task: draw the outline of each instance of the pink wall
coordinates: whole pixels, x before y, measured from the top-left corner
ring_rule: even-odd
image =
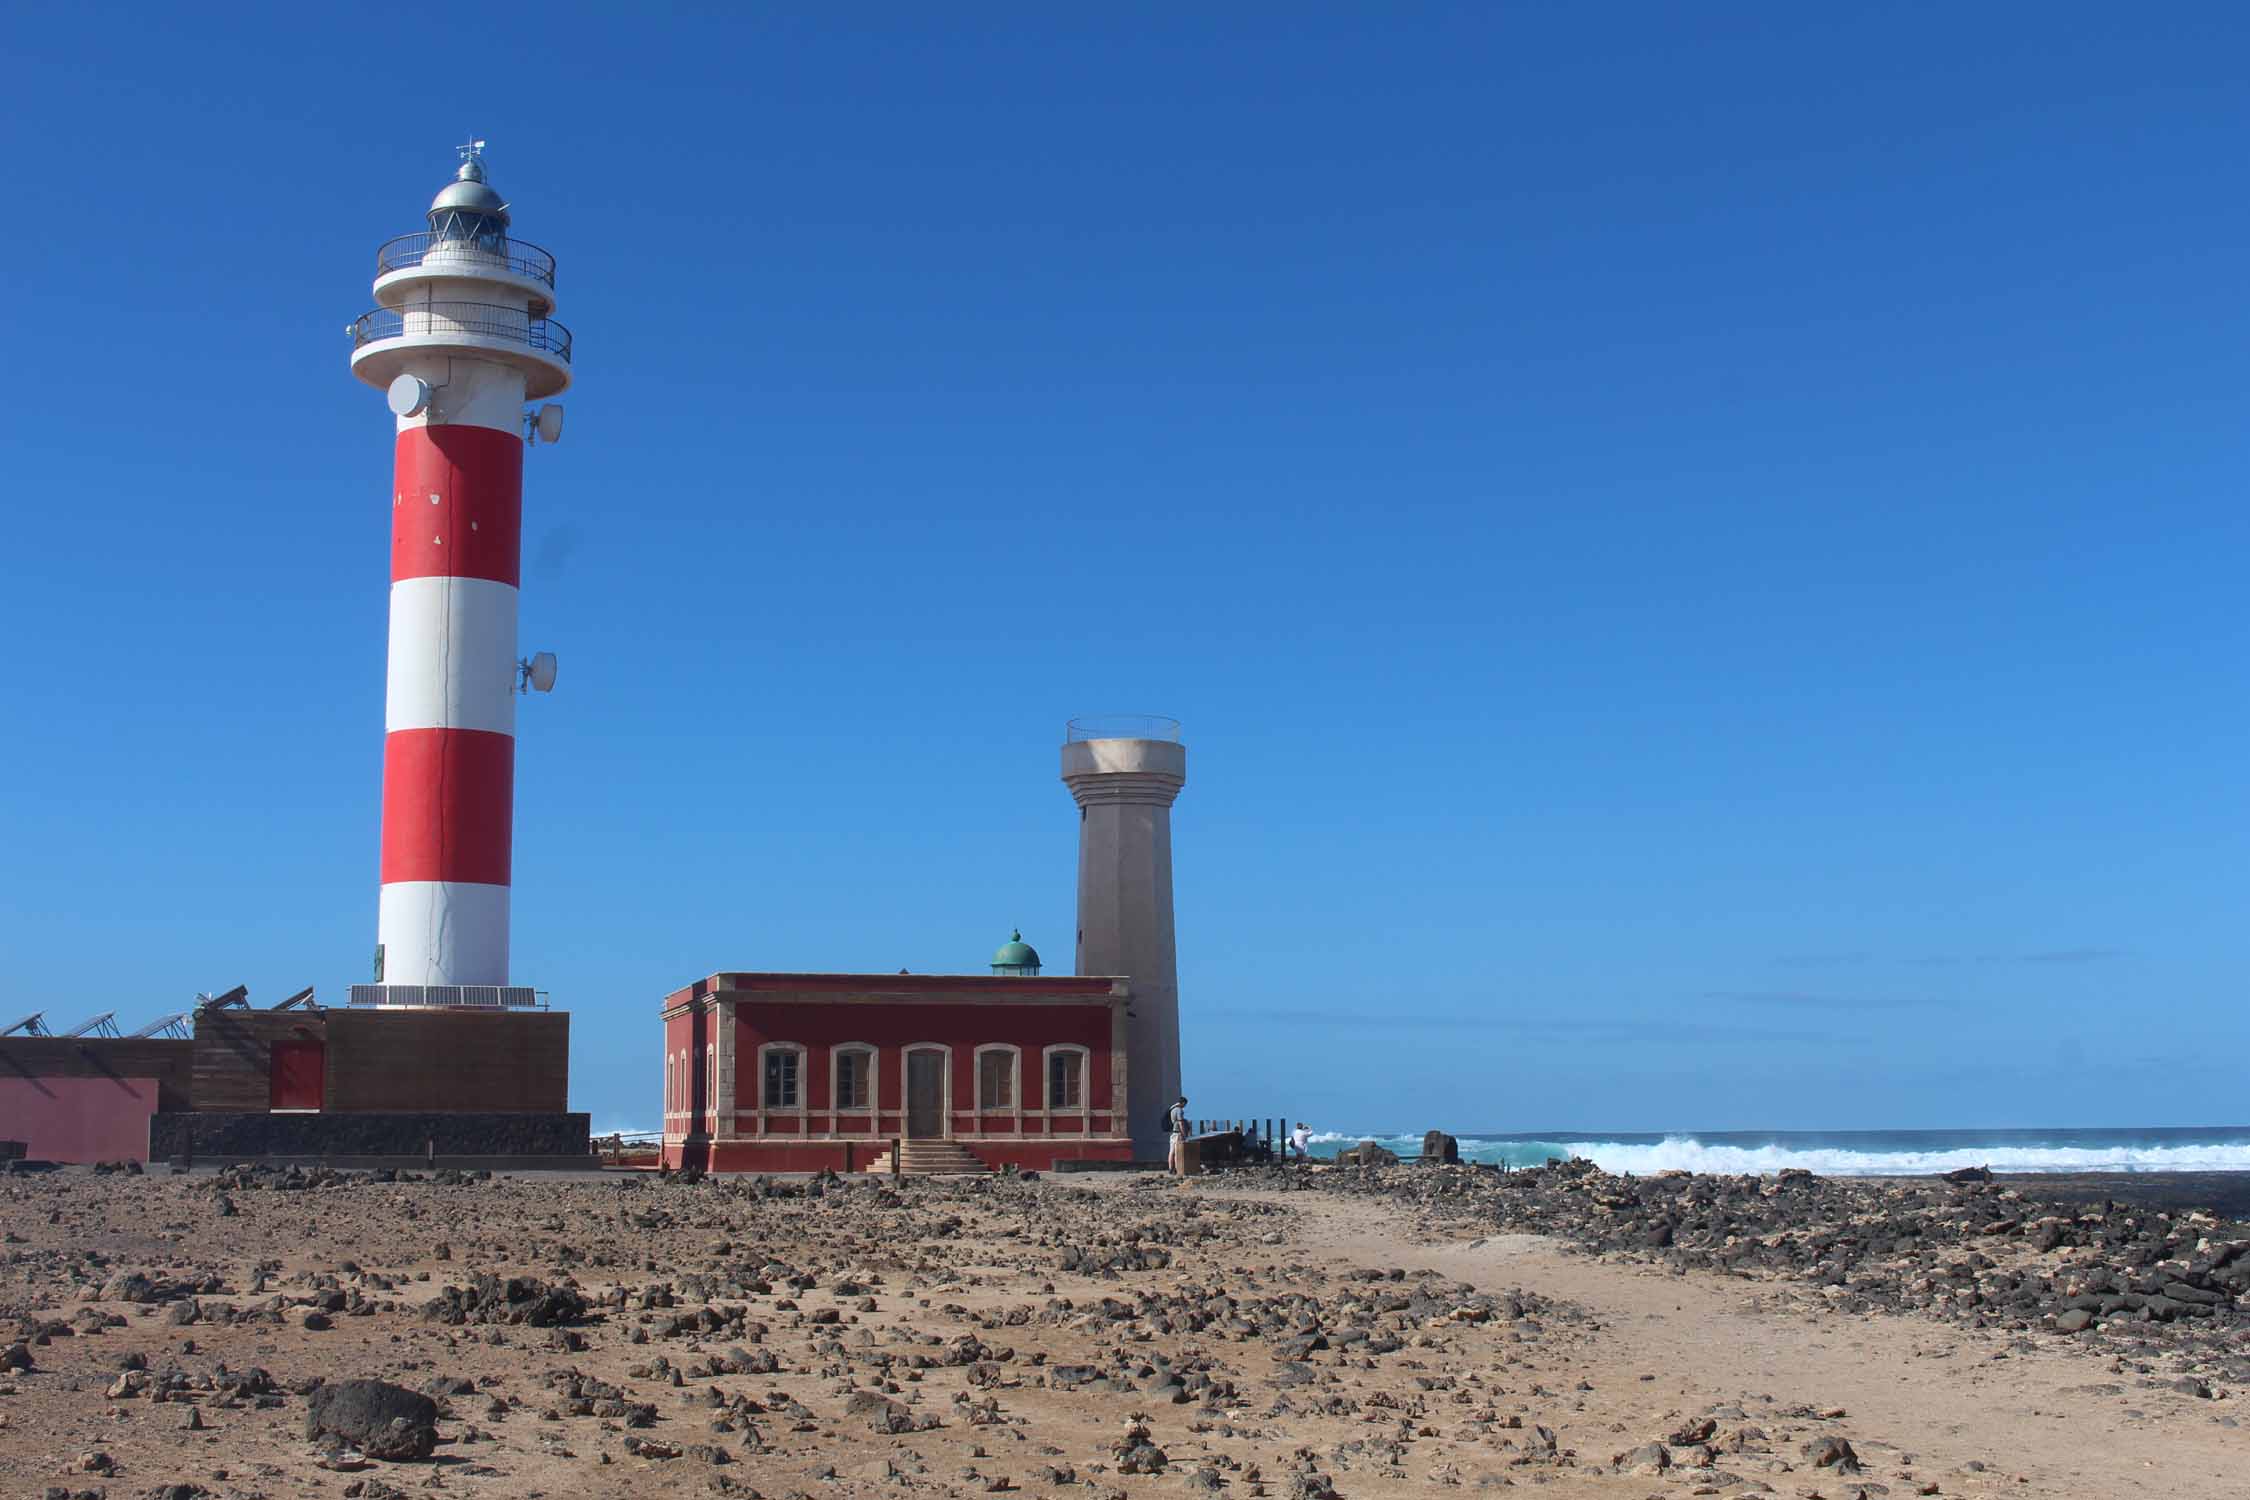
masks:
[[[158,1107],[158,1084],[155,1078],[57,1077],[0,1076],[0,1138],[26,1140],[30,1158],[79,1163],[109,1160],[147,1160],[150,1118]]]

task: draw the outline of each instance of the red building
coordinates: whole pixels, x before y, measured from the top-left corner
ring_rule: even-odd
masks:
[[[997,955],[992,975],[718,973],[665,999],[664,1161],[728,1171],[863,1170],[883,1165],[890,1142],[903,1139],[927,1161],[951,1156],[962,1168],[1014,1166],[1045,1170],[1066,1159],[1132,1160],[1126,1061],[1129,988],[1121,978],[1039,976],[1037,956],[1018,941]]]

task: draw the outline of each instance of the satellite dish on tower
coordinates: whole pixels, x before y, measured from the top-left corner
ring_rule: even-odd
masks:
[[[549,445],[558,442],[563,429],[563,408],[559,404],[549,403],[540,407],[536,419],[536,428],[539,439]]]
[[[419,415],[428,409],[432,392],[426,382],[412,374],[400,374],[390,383],[387,392],[388,404],[394,415],[403,418]]]
[[[520,681],[519,691],[552,692],[557,674],[557,658],[552,652],[540,652],[519,662]]]

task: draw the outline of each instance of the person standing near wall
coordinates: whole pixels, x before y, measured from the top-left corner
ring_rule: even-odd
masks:
[[[1168,1156],[1167,1161],[1168,1171],[1175,1175],[1184,1175],[1185,1144],[1188,1133],[1186,1110],[1188,1102],[1186,1096],[1180,1095],[1167,1114]]]

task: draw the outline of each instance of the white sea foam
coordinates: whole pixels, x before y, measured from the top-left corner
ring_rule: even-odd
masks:
[[[1648,1175],[1671,1169],[1722,1175],[1773,1174],[1790,1169],[1805,1169],[1822,1176],[1885,1176],[1930,1175],[1972,1166],[1989,1166],[1995,1173],[2250,1171],[2250,1142],[2064,1146],[1966,1145],[1923,1150],[1868,1150],[1843,1147],[1713,1144],[1683,1134],[1654,1143],[1595,1139],[1561,1140],[1458,1138],[1463,1160],[1533,1165],[1552,1157],[1584,1157],[1609,1172]],[[1312,1135],[1314,1147],[1337,1147],[1371,1139],[1402,1155],[1419,1152],[1422,1137],[1384,1132],[1327,1132]]]
[[[1632,1144],[1595,1140],[1566,1143],[1570,1155],[1585,1157],[1608,1172],[1646,1175],[1670,1169],[1715,1174],[1771,1174],[1794,1167],[1826,1176],[1926,1175],[1985,1165],[1996,1173],[2228,1171],[2250,1170],[2250,1144],[2087,1147],[1970,1146],[1933,1151],[1863,1151],[1840,1149],[1711,1145],[1687,1136],[1652,1144]]]

